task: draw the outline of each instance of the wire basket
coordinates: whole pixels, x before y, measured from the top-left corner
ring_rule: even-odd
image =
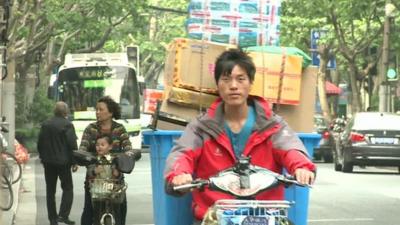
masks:
[[[114,202],[122,202],[127,186],[124,182],[118,179],[102,179],[96,178],[91,181],[90,186],[90,190],[91,196],[93,201],[98,201],[111,200]]]
[[[270,201],[248,200],[218,200],[215,204],[217,220],[219,225],[250,225],[254,224],[261,225],[284,225],[289,224],[288,217],[288,210],[291,203],[287,201]]]

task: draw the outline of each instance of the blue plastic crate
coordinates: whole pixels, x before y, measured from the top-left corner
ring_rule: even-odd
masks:
[[[183,131],[145,131],[143,134],[143,140],[145,144],[150,146],[151,172],[152,176],[153,210],[153,217],[155,225],[191,225],[193,221],[193,217],[191,207],[191,195],[189,194],[182,197],[174,197],[166,194],[164,188],[165,184],[163,175],[166,159],[171,149],[174,144],[174,140],[180,137]]]
[[[294,201],[295,203],[289,210],[289,219],[297,225],[307,225],[308,214],[309,192],[309,188],[296,186],[292,186],[285,189],[285,199],[289,201]],[[319,143],[321,136],[320,134],[312,133],[298,133],[299,138],[301,139],[307,150],[308,154],[311,160],[314,151],[314,147],[316,147]]]
[[[150,146],[150,151],[152,178],[153,203],[154,221],[155,225],[191,225],[192,223],[193,217],[191,209],[191,195],[189,194],[183,197],[173,197],[166,194],[164,188],[164,180],[163,175],[166,159],[173,145],[175,140],[181,136],[182,131],[162,130],[156,131],[147,131],[143,132],[143,139],[145,144]],[[306,188],[292,186],[285,190],[285,199],[289,201],[294,201],[296,204],[289,209],[289,219],[297,225],[306,225],[307,223],[308,212],[309,190]],[[309,133],[298,133],[299,137],[303,142],[310,156],[312,156],[314,147],[318,145],[321,136],[319,134]]]

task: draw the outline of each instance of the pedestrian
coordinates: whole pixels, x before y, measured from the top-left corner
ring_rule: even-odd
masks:
[[[48,216],[51,225],[56,225],[59,223],[63,223],[71,225],[75,224],[75,222],[70,220],[69,217],[73,201],[73,185],[71,169],[72,171],[72,152],[77,149],[77,138],[75,134],[75,130],[73,124],[67,119],[68,111],[68,105],[64,102],[59,102],[55,103],[54,116],[42,124],[39,135],[37,146],[40,158],[43,165],[46,185],[46,196]],[[60,179],[62,191],[62,195],[59,212],[57,215],[55,196],[58,177]]]
[[[108,134],[102,134],[97,138],[96,145],[96,153],[97,163],[95,164],[89,165],[87,170],[89,182],[92,188],[94,184],[95,185],[100,184],[100,190],[105,181],[112,181],[116,186],[116,187],[125,185],[122,178],[122,174],[117,170],[115,163],[113,163],[115,155],[111,154],[112,146],[113,142],[111,136]],[[93,205],[93,212],[94,218],[93,225],[100,225],[101,218],[104,212],[103,211],[106,207],[104,199],[96,199],[92,201]],[[121,212],[120,208],[121,202],[120,200],[121,198],[119,194],[112,199],[109,199],[111,206],[111,211],[114,218],[116,224],[121,224]],[[125,195],[122,191],[121,196]]]
[[[113,120],[121,118],[121,109],[118,103],[113,100],[110,96],[104,96],[97,101],[96,106],[96,121],[88,125],[84,130],[79,148],[80,151],[87,151],[92,153],[96,153],[96,141],[99,136],[105,134],[111,135],[113,143],[113,147],[111,153],[123,153],[134,158],[135,160],[139,160],[141,156],[141,151],[133,149],[127,131],[123,125]],[[81,225],[93,225],[93,210],[90,191],[89,187],[88,176],[86,176],[84,188],[85,190],[84,207],[81,218]],[[127,206],[126,195],[120,207],[121,215],[121,224],[116,225],[125,225]]]
[[[174,195],[181,195],[186,192],[174,191],[172,187],[189,183],[194,179],[206,179],[229,167],[233,166],[240,156],[250,156],[252,164],[280,173],[283,168],[295,176],[296,180],[302,184],[313,184],[316,168],[308,157],[305,147],[296,134],[281,117],[273,113],[269,107],[269,103],[264,98],[249,95],[255,75],[255,66],[251,58],[244,52],[238,49],[231,49],[222,53],[215,62],[214,76],[217,86],[219,97],[208,109],[206,113],[191,121],[186,127],[182,135],[171,150],[166,162],[165,176],[167,193]],[[192,206],[195,219],[194,224],[200,224],[208,208],[212,206],[216,200],[226,198],[226,194],[212,191],[207,187],[203,190],[193,190],[192,194],[193,200]],[[284,196],[284,188],[280,186],[257,195],[257,199],[264,200],[282,200]]]

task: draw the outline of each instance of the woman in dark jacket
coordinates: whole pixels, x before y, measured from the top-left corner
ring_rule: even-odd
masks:
[[[132,149],[131,143],[129,140],[129,136],[123,125],[113,120],[113,119],[119,119],[121,115],[121,110],[119,105],[109,96],[105,96],[98,100],[96,106],[96,122],[89,124],[84,131],[79,149],[82,151],[87,151],[95,153],[95,144],[98,137],[103,134],[107,134],[111,136],[113,141],[113,146],[112,153],[116,153],[123,152],[127,155],[133,157],[137,160],[140,159],[141,155],[140,151],[136,151]],[[92,225],[93,221],[93,215],[91,197],[88,183],[86,178],[85,183],[85,194],[84,207],[81,219],[81,225]],[[116,225],[125,225],[126,214],[127,210],[126,196],[121,206],[120,214],[121,224]]]

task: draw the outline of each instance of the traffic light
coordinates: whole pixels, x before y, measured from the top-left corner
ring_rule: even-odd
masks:
[[[397,81],[398,79],[398,68],[397,55],[395,53],[391,52],[390,52],[389,56],[389,60],[388,69],[386,73],[387,80],[390,81]]]

